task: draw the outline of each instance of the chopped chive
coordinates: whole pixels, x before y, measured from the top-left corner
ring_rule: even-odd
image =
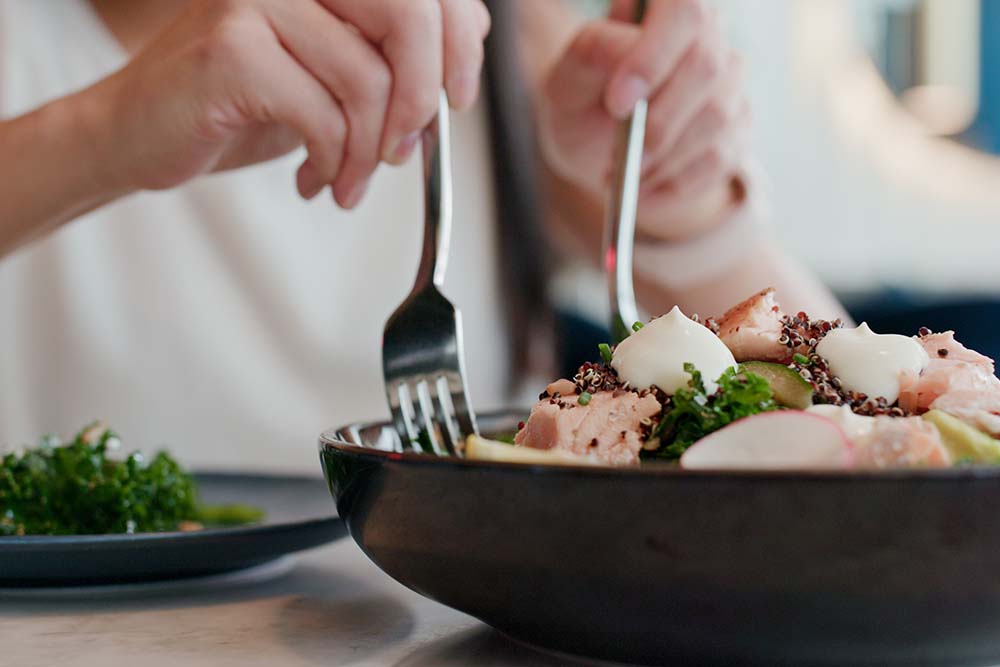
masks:
[[[579,395],[578,401],[579,405],[584,406],[588,405],[590,403],[592,396],[589,392],[584,392]]]
[[[637,332],[644,327],[643,323],[637,321],[633,323],[632,328],[633,332]]]
[[[601,356],[605,363],[610,364],[613,358],[612,353],[610,346],[606,343],[602,343],[598,345],[598,347]]]
[[[800,354],[801,353],[797,353],[793,355],[793,360],[797,363],[801,365],[810,365],[811,363],[810,359],[804,355]]]

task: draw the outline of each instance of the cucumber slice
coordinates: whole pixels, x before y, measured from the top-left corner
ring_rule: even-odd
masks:
[[[774,394],[775,401],[782,406],[795,409],[804,410],[813,404],[813,390],[811,384],[800,376],[797,371],[780,364],[758,361],[751,361],[740,364],[739,371],[750,373],[764,378],[770,386]]]
[[[1000,442],[992,437],[967,424],[953,416],[939,410],[931,410],[922,416],[925,420],[935,425],[941,434],[943,442],[955,461],[968,461],[978,463],[1000,463]]]

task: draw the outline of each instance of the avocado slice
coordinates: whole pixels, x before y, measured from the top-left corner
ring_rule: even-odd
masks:
[[[782,364],[758,361],[749,361],[739,365],[739,372],[751,373],[765,379],[772,389],[775,401],[782,406],[794,409],[804,410],[813,404],[813,389],[810,383],[801,377],[797,371]]]
[[[955,461],[971,461],[977,463],[1000,463],[1000,441],[982,432],[951,415],[939,410],[932,410],[923,415],[924,419],[935,425],[941,434],[943,443]]]

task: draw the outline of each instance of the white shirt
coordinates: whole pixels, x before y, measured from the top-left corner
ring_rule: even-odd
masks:
[[[74,221],[56,233],[0,261],[0,446],[28,444],[49,431],[69,436],[92,419],[103,419],[120,433],[125,446],[149,451],[165,445],[187,465],[199,469],[248,469],[318,473],[317,436],[326,427],[387,415],[380,371],[380,341],[383,322],[409,290],[416,268],[422,231],[422,201],[419,159],[402,168],[380,168],[363,205],[352,214],[338,210],[327,193],[308,204],[294,190],[294,171],[304,156],[298,152],[263,166],[202,178],[174,191],[136,194]],[[446,293],[463,309],[471,398],[480,407],[501,405],[508,363],[499,303],[488,142],[482,109],[453,120],[455,223]],[[12,117],[89,84],[122,66],[128,58],[84,0],[0,0],[0,118]]]

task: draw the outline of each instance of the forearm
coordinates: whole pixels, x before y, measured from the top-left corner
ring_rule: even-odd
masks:
[[[552,235],[563,245],[562,249],[578,255],[582,254],[595,264],[599,263],[602,252],[607,198],[610,194],[610,185],[607,193],[598,194],[570,183],[543,164],[542,169],[544,176],[548,210],[546,220],[551,227]],[[671,225],[663,230],[661,225],[639,223],[638,235],[661,241],[682,241],[686,238],[710,231],[712,227],[724,221],[728,211],[740,203],[734,199],[733,189],[729,182],[723,182],[685,203],[683,211],[675,212]]]
[[[658,281],[638,274],[635,283],[637,298],[647,311],[657,314],[666,312],[676,304],[686,313],[718,317],[731,307],[766,287],[775,287],[777,299],[786,313],[804,311],[814,318],[851,320],[842,306],[825,286],[813,275],[768,239],[762,237],[744,250],[739,259],[724,271],[712,277],[681,288],[671,288]]]
[[[769,285],[776,289],[779,301],[787,312],[805,311],[815,317],[848,319],[846,313],[827,288],[799,264],[780,250],[771,239],[762,233],[727,269],[709,277],[678,287],[669,286],[636,272],[635,283],[637,298],[644,309],[651,313],[662,314],[677,304],[685,313],[719,317],[730,307]],[[587,257],[594,267],[599,267],[602,249],[603,219],[603,203],[593,196],[579,191],[549,172],[547,182],[552,209],[548,218],[554,229],[552,237],[559,240],[560,250],[568,254]],[[728,193],[719,193],[718,197],[725,197]]]
[[[56,229],[63,224],[125,193],[125,188],[117,184],[110,158],[114,151],[109,135],[111,124],[108,120],[108,110],[99,86],[57,100],[19,117],[0,123],[0,257]]]

